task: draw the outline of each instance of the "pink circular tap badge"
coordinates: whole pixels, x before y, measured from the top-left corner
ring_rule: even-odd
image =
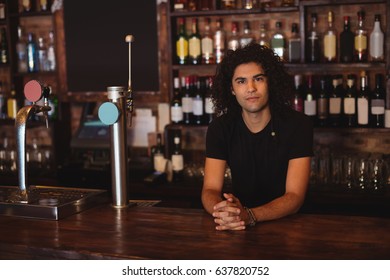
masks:
[[[40,83],[36,80],[32,80],[28,82],[27,82],[24,87],[24,94],[27,100],[28,100],[31,102],[36,102],[41,99],[42,95],[42,87]]]

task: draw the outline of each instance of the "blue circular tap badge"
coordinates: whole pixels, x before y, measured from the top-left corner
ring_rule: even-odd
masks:
[[[119,117],[120,112],[117,106],[113,103],[109,102],[105,102],[99,107],[98,114],[99,118],[101,122],[107,125],[111,125],[117,122]]]

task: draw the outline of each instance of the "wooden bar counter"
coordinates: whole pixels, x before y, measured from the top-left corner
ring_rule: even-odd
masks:
[[[58,221],[53,221],[0,216],[1,231],[0,238],[0,259],[7,259],[326,259],[390,259],[390,220],[383,218],[348,216],[298,214],[275,221],[261,223],[244,231],[230,232],[215,231],[212,217],[200,209],[187,209],[137,206],[119,210],[113,208],[108,204],[103,204]]]

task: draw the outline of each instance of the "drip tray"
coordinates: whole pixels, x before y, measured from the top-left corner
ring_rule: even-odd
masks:
[[[17,201],[13,201],[12,198],[18,192],[19,188],[15,186],[0,186],[0,214],[2,215],[51,220],[58,220],[85,210],[94,206],[102,202],[106,191],[97,189],[88,189],[48,186],[30,186],[30,192],[31,202],[27,203],[21,203]]]

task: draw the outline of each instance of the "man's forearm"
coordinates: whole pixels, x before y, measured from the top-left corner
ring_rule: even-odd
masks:
[[[202,197],[202,202],[203,206],[208,213],[211,214],[214,212],[213,208],[218,202],[222,201],[221,194],[219,191],[212,190],[206,189],[207,190],[202,190],[202,194],[201,199]]]

